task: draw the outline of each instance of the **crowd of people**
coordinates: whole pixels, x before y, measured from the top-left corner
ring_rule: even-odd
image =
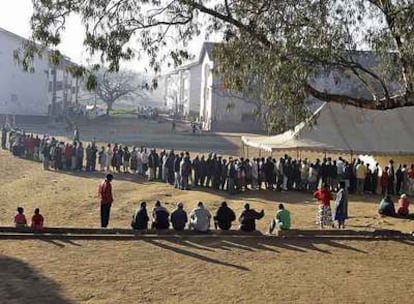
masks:
[[[79,130],[75,127],[72,143],[66,143],[47,135],[41,137],[18,130],[2,129],[1,145],[3,149],[9,149],[14,155],[42,162],[45,169],[80,171],[78,170],[110,172],[100,186],[99,191],[101,199],[101,227],[108,227],[110,210],[113,201],[111,183],[113,177],[112,172],[141,175],[151,181],[156,180],[168,183],[179,189],[186,190],[199,187],[206,187],[226,191],[232,194],[249,190],[290,190],[311,191],[319,203],[317,221],[322,229],[336,220],[339,228],[344,228],[347,217],[347,193],[376,193],[378,188],[384,198],[380,205],[379,211],[380,215],[401,216],[408,216],[408,199],[405,193],[413,194],[414,189],[414,164],[409,168],[404,164],[396,167],[392,160],[382,170],[377,163],[373,168],[358,159],[349,162],[340,157],[336,160],[325,158],[311,162],[306,159],[295,159],[285,155],[277,160],[271,157],[247,159],[241,157],[237,159],[231,157],[227,159],[217,154],[197,155],[192,159],[189,152],[162,151],[158,154],[156,149],[152,149],[123,146],[118,144],[108,144],[99,148],[94,141],[88,143],[85,149],[79,138]],[[198,207],[191,213],[188,221],[182,205],[178,205],[176,212],[172,213],[170,220],[174,228],[187,226],[187,221],[190,228],[200,231],[208,230],[211,217],[201,202]],[[251,209],[247,203],[240,219],[240,230],[250,231],[255,229],[255,220],[262,218],[264,214]],[[268,231],[280,228],[290,227],[290,216],[283,206],[280,209],[281,215],[273,220]],[[149,220],[144,202],[134,216],[133,227],[146,227]],[[167,216],[153,212],[154,222],[153,228],[161,229],[166,223]],[[234,213],[226,212],[226,221],[217,220],[215,224],[221,229],[229,226],[235,219]],[[390,203],[392,194],[401,194],[398,212],[391,211]],[[333,216],[330,205],[333,191],[337,192],[335,202]],[[158,224],[160,217],[165,219],[162,225]],[[156,206],[155,211],[159,209],[165,211],[161,206]],[[234,218],[230,223],[228,218]]]
[[[251,158],[225,158],[214,153],[209,153],[205,155],[196,155],[192,159],[189,152],[179,152],[162,150],[159,154],[155,149],[151,149],[125,146],[115,143],[100,147],[93,141],[84,145],[79,139],[79,130],[75,128],[73,142],[66,143],[48,135],[40,136],[2,128],[2,149],[8,148],[14,155],[43,162],[44,169],[65,170],[84,170],[89,172],[98,171],[137,174],[143,176],[151,181],[159,180],[170,184],[177,188],[185,190],[198,187],[205,187],[226,191],[232,194],[248,190],[297,190],[314,192],[324,184],[334,185],[332,190],[336,190],[340,181],[344,182],[348,193],[362,194],[367,193],[386,195],[403,194],[414,195],[414,163],[409,167],[405,164],[395,165],[392,159],[383,169],[377,164],[373,167],[359,159],[353,159],[350,163],[341,157],[334,160],[329,157],[318,159],[312,162],[306,159],[295,159],[287,155],[277,159],[271,157]]]

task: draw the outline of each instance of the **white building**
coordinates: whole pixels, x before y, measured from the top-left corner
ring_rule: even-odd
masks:
[[[186,65],[182,66],[167,75],[165,79],[166,83],[165,88],[165,104],[168,109],[185,117],[193,117],[198,116],[200,109],[200,98],[201,76],[201,64],[197,61]]]
[[[256,132],[261,131],[261,125],[253,113],[256,108],[254,104],[247,102],[244,98],[233,93],[223,87],[220,78],[214,71],[214,64],[213,49],[216,43],[204,42],[201,52],[197,61],[180,67],[165,76],[165,91],[164,102],[167,109],[186,117],[190,116],[193,118],[197,117],[201,122],[204,130],[219,131],[231,131]]]
[[[35,69],[31,72],[25,72],[17,63],[14,57],[14,53],[21,49],[26,39],[17,35],[0,28],[0,116],[5,116],[9,115],[18,116],[46,116],[52,113],[58,115],[62,110],[75,101],[77,88],[76,81],[66,69],[67,65],[74,65],[68,58],[64,57],[58,66],[50,65],[47,53],[40,58],[35,56],[33,64]]]
[[[256,107],[253,103],[248,101],[239,94],[224,87],[219,75],[215,71],[215,63],[213,51],[214,47],[220,44],[205,42],[200,55],[201,71],[200,119],[201,119],[204,130],[219,131],[246,132],[260,132],[262,129],[261,123],[254,114]]]

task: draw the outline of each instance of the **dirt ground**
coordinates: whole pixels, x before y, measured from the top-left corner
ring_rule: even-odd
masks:
[[[197,303],[350,303],[412,303],[414,288],[412,281],[414,271],[410,264],[414,257],[413,240],[393,240],[309,239],[202,237],[185,237],[176,239],[159,239],[128,241],[30,240],[0,240],[0,303]],[[97,197],[97,186],[104,174],[74,174],[66,172],[43,171],[41,164],[15,158],[5,151],[0,151],[0,225],[12,225],[16,207],[24,206],[28,218],[35,207],[40,207],[47,226],[99,227],[99,207]],[[316,204],[309,194],[293,192],[289,193],[255,191],[233,196],[209,190],[180,191],[162,183],[148,182],[131,175],[116,174],[113,185],[115,200],[111,216],[110,227],[128,228],[133,211],[142,200],[146,200],[150,211],[156,199],[160,199],[171,211],[180,200],[189,212],[201,199],[213,214],[222,200],[226,200],[239,216],[243,203],[248,202],[257,210],[265,209],[265,218],[258,222],[258,230],[265,232],[281,201],[291,211],[293,228],[315,229]],[[414,221],[410,220],[377,217],[376,212],[379,196],[351,196],[350,200],[348,228],[360,230],[373,229],[393,229],[408,232],[414,230]]]

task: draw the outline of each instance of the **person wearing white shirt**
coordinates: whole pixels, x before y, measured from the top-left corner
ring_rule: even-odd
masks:
[[[191,212],[190,217],[190,228],[196,231],[201,232],[206,232],[209,230],[210,226],[211,215],[209,211],[205,208],[202,202],[199,202],[196,208]]]

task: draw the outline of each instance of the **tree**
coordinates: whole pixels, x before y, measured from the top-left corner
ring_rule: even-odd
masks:
[[[124,98],[136,96],[141,91],[146,88],[146,84],[144,82],[140,84],[137,79],[136,74],[128,71],[112,72],[106,71],[97,73],[96,78],[96,84],[94,89],[99,98],[107,105],[106,111],[108,116],[112,108],[114,103],[121,98]]]
[[[92,54],[99,52],[103,60],[108,62],[110,70],[118,70],[120,60],[127,60],[145,53],[151,57],[150,65],[158,72],[162,61],[168,54],[176,65],[188,57],[185,47],[187,42],[202,31],[222,33],[225,43],[215,50],[218,61],[218,70],[227,87],[240,91],[246,89],[250,77],[261,78],[260,100],[269,110],[274,125],[282,128],[284,117],[276,112],[283,109],[293,114],[299,120],[307,117],[306,104],[307,97],[314,97],[324,101],[352,105],[363,108],[384,110],[414,105],[414,4],[412,0],[227,0],[58,0],[34,0],[34,13],[32,17],[33,38],[47,45],[58,45],[67,16],[73,13],[81,15],[85,23],[86,35],[85,44]],[[346,95],[319,87],[313,80],[326,71],[335,71],[355,80],[370,93],[369,97]],[[366,66],[360,59],[362,49],[373,51],[377,57],[375,66]],[[129,42],[137,38],[141,47],[138,51],[132,49]],[[165,50],[176,43],[181,46],[165,54]],[[400,82],[401,86],[397,90],[390,84],[391,80]]]

